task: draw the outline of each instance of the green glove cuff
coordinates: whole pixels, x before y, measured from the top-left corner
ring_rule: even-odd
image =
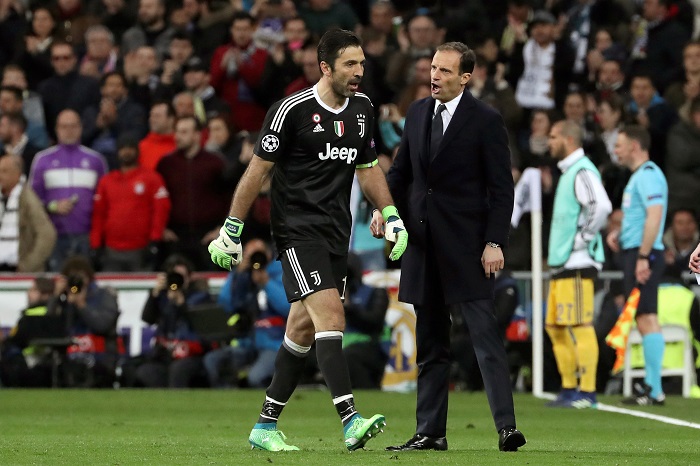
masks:
[[[398,218],[400,218],[398,211],[396,207],[392,205],[387,205],[381,212],[385,222],[388,221],[389,217],[394,216]]]
[[[233,238],[240,238],[243,229],[244,223],[239,219],[235,217],[229,216],[225,222],[224,227],[226,230],[228,235]]]

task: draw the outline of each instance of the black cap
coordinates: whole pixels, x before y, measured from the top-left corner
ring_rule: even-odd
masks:
[[[556,24],[556,18],[549,12],[545,10],[537,10],[534,14],[530,22],[529,23],[529,27],[532,27],[537,24],[549,24],[553,25]]]
[[[184,74],[189,71],[198,71],[209,72],[209,68],[206,63],[202,61],[199,57],[191,57],[183,66],[182,70]]]
[[[126,133],[119,136],[117,140],[117,150],[127,147],[138,148],[139,143],[139,139],[134,134]]]

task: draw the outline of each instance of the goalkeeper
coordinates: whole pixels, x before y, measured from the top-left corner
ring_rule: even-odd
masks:
[[[355,171],[365,196],[382,211],[382,220],[375,222],[374,231],[383,231],[387,239],[396,243],[390,255],[394,261],[403,254],[408,242],[407,233],[389,192],[384,175],[378,165],[372,137],[374,111],[368,97],[356,92],[363,73],[364,56],[358,37],[349,31],[333,30],[325,33],[318,46],[318,54],[322,77],[313,88],[299,92],[274,104],[268,112],[250,163],[234,194],[229,216],[216,239],[209,246],[212,260],[227,270],[241,260],[240,236],[244,226],[242,221],[267,178],[271,177],[271,222],[272,234],[283,268],[283,281],[287,298],[292,303],[283,343],[276,357],[273,380],[268,388],[260,416],[249,437],[251,447],[268,451],[297,450],[277,428],[277,420],[295,388],[303,371],[306,357],[315,339],[318,363],[343,426],[345,445],[349,451],[358,449],[383,429],[384,415],[377,414],[369,418],[361,417],[355,407],[347,366],[342,350],[342,341],[345,324],[343,303],[346,283],[347,255],[351,227],[350,194]]]

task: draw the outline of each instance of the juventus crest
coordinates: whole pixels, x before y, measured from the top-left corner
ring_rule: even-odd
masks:
[[[361,114],[357,114],[358,123],[359,127],[359,135],[360,137],[364,137],[365,133],[365,115]]]

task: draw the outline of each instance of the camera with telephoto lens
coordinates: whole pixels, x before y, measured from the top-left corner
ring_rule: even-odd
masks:
[[[67,277],[67,291],[71,294],[75,294],[80,293],[84,285],[84,282],[82,276],[76,274],[72,274]]]
[[[268,263],[268,258],[265,253],[261,251],[257,251],[252,254],[250,260],[250,266],[251,270],[264,270]]]
[[[180,273],[174,272],[169,272],[166,276],[166,280],[168,289],[175,291],[181,288],[184,284],[184,277]]]

